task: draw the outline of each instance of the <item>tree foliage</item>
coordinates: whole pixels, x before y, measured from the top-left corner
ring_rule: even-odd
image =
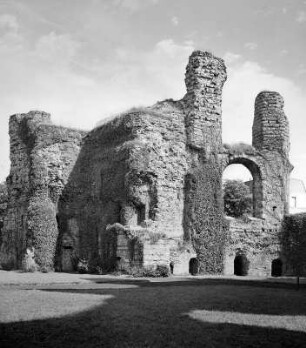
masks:
[[[249,188],[243,181],[239,180],[226,180],[223,188],[224,198],[224,210],[226,215],[234,217],[239,217],[245,214],[252,214],[252,195]]]
[[[3,220],[6,210],[7,206],[8,196],[7,187],[5,182],[1,182],[0,185],[0,228],[1,228],[3,224]]]
[[[0,204],[3,204],[7,202],[8,196],[7,187],[6,182],[1,182],[0,185]]]
[[[8,195],[6,182],[1,182],[0,185],[0,246],[2,242],[2,233],[1,231],[3,227],[4,222],[4,218],[6,213],[8,199]]]

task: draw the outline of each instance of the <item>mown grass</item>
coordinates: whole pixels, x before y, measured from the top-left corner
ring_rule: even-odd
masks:
[[[37,289],[2,289],[0,313],[0,347],[7,347],[305,347],[306,339],[306,298],[305,287],[298,291],[293,288],[273,284],[272,288],[257,282],[242,282],[195,279],[186,281],[169,281],[152,283],[147,280],[105,280],[101,279],[101,283],[77,285],[55,285]],[[14,310],[18,312],[15,316],[11,313]]]

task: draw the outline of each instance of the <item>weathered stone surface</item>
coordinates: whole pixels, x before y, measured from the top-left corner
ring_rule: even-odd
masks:
[[[79,152],[83,132],[76,131],[52,125],[49,114],[38,111],[32,111],[27,114],[19,114],[11,116],[9,129],[10,137],[10,148],[11,170],[7,180],[9,198],[7,211],[4,224],[0,258],[3,264],[8,264],[20,269],[23,256],[27,248],[34,247],[36,261],[41,267],[53,268],[58,231],[56,216],[58,198],[67,182],[68,176],[72,169]]]
[[[19,267],[26,248],[35,246],[35,261],[41,266],[67,271],[73,270],[79,258],[89,260],[99,259],[105,269],[115,269],[117,264],[142,267],[170,264],[174,274],[186,274],[197,262],[201,273],[233,273],[234,258],[243,252],[250,261],[250,273],[266,275],[270,272],[271,260],[277,256],[280,250],[277,238],[282,219],[287,212],[289,174],[292,168],[288,157],[289,147],[288,122],[283,111],[283,98],[276,92],[261,92],[256,99],[253,132],[253,146],[222,146],[221,119],[222,88],[227,76],[223,60],[205,52],[195,51],[190,57],[186,72],[187,93],[181,101],[165,100],[147,108],[134,109],[98,127],[87,134],[51,125],[49,114],[38,112],[12,116],[10,122],[11,152],[11,172],[8,178],[9,198],[1,248],[1,261]],[[254,219],[249,222],[225,221],[223,216],[222,175],[225,168],[232,163],[240,163],[246,166],[253,174]]]
[[[216,153],[220,150],[222,143],[222,124],[221,113],[222,89],[227,77],[226,72],[226,68],[223,60],[214,56],[209,52],[194,51],[190,57],[186,70],[185,82],[187,90],[187,93],[183,99],[185,103],[187,144],[196,149],[201,149],[207,154]]]
[[[255,276],[271,276],[271,269],[272,261],[279,257],[281,249],[279,238],[279,224],[271,224],[266,220],[254,218],[249,218],[248,220],[244,221],[237,219],[227,218],[230,233],[228,242],[226,247],[224,261],[224,274],[230,275],[234,274],[234,260],[237,255],[245,255],[248,261],[250,262],[248,274]]]

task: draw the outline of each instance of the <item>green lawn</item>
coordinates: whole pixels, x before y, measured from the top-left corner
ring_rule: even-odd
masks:
[[[154,283],[147,280],[107,279],[102,278],[99,284],[95,278],[92,284],[43,286],[44,288],[1,287],[0,292],[0,347],[159,347],[306,347],[306,292],[304,287],[299,292],[289,286],[283,285],[216,279],[190,279],[185,281]]]

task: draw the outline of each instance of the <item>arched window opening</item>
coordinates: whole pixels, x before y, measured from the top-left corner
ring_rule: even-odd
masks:
[[[189,262],[189,273],[192,275],[197,275],[198,273],[198,269],[199,267],[197,258],[191,258]]]
[[[251,173],[244,165],[238,164],[232,164],[225,169],[223,173],[223,187],[224,207],[224,211],[226,215],[238,218],[244,215],[254,216],[253,207],[253,178]]]
[[[234,275],[240,276],[244,276],[248,275],[249,266],[249,262],[247,258],[244,254],[240,254],[236,256],[234,260]]]
[[[282,276],[282,268],[283,264],[281,260],[281,259],[277,258],[279,259],[275,259],[272,261],[271,270],[271,276],[274,277],[278,277]]]
[[[246,215],[245,214],[256,217],[261,218],[262,216],[263,189],[262,186],[262,177],[260,169],[256,163],[249,158],[239,157],[231,158],[228,164],[223,173],[223,186],[225,186],[225,182],[231,180],[237,181],[242,185],[238,186],[238,193],[240,192],[240,197],[242,197],[242,209],[245,205],[250,208],[248,208],[245,213],[241,213],[241,207],[239,199],[235,200],[236,196],[232,197],[233,204],[238,206],[238,214]],[[234,216],[234,214],[227,213],[225,208],[226,215]],[[225,200],[225,193],[224,195],[224,202]],[[242,190],[239,187],[242,186]],[[232,185],[236,187],[237,185]],[[241,194],[242,191],[244,194]]]

